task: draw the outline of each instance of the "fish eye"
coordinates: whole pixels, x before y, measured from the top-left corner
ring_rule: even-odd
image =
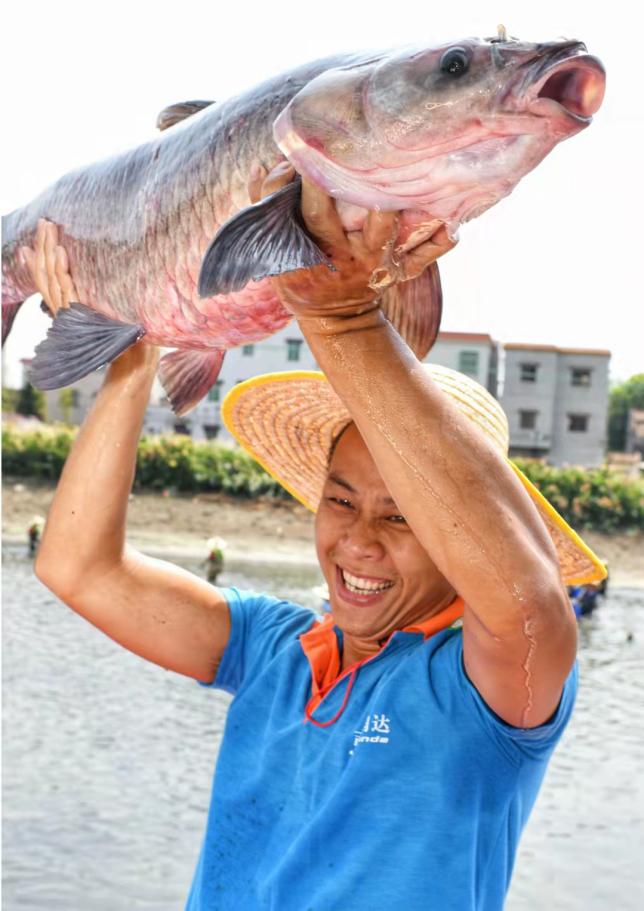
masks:
[[[459,77],[466,73],[469,68],[469,57],[466,51],[461,46],[448,49],[443,55],[440,64],[440,68],[442,72],[455,77]]]

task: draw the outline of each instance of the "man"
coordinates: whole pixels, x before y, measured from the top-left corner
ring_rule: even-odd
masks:
[[[395,229],[395,214],[371,213],[362,232],[345,236],[332,201],[305,182],[301,209],[307,226],[337,268],[293,273],[273,280],[283,303],[293,312],[331,386],[320,378],[310,405],[322,415],[314,436],[282,423],[293,394],[252,401],[254,413],[244,422],[244,397],[231,402],[227,420],[240,431],[256,428],[247,444],[279,478],[285,451],[302,446],[303,459],[282,481],[302,500],[309,466],[323,486],[316,521],[317,554],[329,588],[332,616],[319,625],[309,611],[264,595],[216,589],[181,569],[135,552],[125,541],[126,508],[134,471],[136,445],[157,363],[157,352],[139,343],[114,362],[69,457],[49,515],[36,567],[39,577],[67,604],[118,642],[152,662],[235,693],[218,762],[206,836],[188,904],[190,910],[390,908],[491,911],[502,907],[520,831],[532,806],[549,756],[569,717],[574,697],[576,625],[562,580],[562,553],[578,557],[588,578],[601,574],[591,553],[556,521],[555,546],[533,496],[493,442],[499,417],[482,433],[484,400],[421,366],[383,316],[368,281]],[[53,228],[40,226],[37,252],[29,258],[38,285],[54,312],[75,296]],[[334,389],[347,410],[322,457],[310,441],[321,439]],[[255,198],[270,193],[293,178],[285,165],[254,187]],[[440,232],[421,252],[429,263],[452,245]],[[256,390],[275,392],[271,378]],[[462,614],[462,631],[448,628]],[[263,427],[266,446],[257,452]]]

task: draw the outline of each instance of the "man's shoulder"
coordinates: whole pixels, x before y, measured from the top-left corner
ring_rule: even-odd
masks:
[[[246,622],[272,628],[285,626],[302,627],[302,631],[311,627],[318,616],[312,609],[303,606],[286,598],[281,598],[265,592],[258,592],[251,589],[243,589],[232,586],[220,590],[229,607],[233,623],[243,617]]]

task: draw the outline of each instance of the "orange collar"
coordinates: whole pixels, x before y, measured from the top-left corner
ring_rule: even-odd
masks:
[[[346,668],[340,673],[341,664],[337,638],[334,631],[334,617],[329,613],[320,621],[316,621],[310,629],[299,637],[304,652],[309,662],[312,679],[312,694],[306,708],[306,717],[312,720],[311,713],[316,709],[333,686],[347,675],[354,674],[364,664],[381,654],[391,640],[391,636],[377,653]],[[404,628],[402,632],[421,632],[425,639],[448,627],[463,614],[464,606],[462,597],[457,597],[450,605],[428,619]]]

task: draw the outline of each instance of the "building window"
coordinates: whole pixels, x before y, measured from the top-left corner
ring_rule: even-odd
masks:
[[[459,356],[458,360],[459,366],[459,371],[466,374],[474,377],[478,376],[479,352],[465,350],[459,352]]]
[[[188,422],[178,421],[174,423],[174,433],[182,435],[190,436],[190,428]]]
[[[254,353],[254,344],[247,344],[242,346],[242,356],[252,356]]]
[[[568,414],[568,430],[571,432],[585,432],[588,430],[589,416],[584,414]]]
[[[537,378],[538,364],[534,363],[520,363],[520,378],[521,382],[536,382]]]
[[[217,380],[211,388],[208,393],[207,399],[211,402],[220,402],[220,391],[223,384],[223,380]]]
[[[75,389],[71,389],[71,407],[75,408],[79,407],[80,403],[80,395],[79,390]]]
[[[536,429],[538,412],[534,410],[521,410],[519,413],[519,419],[520,429],[528,430],[532,430]]]
[[[591,384],[591,368],[571,368],[571,386],[578,386],[589,387]]]
[[[287,347],[287,361],[300,361],[300,351],[302,343],[302,339],[289,339],[286,341]]]
[[[218,435],[220,428],[220,424],[204,424],[203,429],[205,437],[209,440],[216,439]]]

